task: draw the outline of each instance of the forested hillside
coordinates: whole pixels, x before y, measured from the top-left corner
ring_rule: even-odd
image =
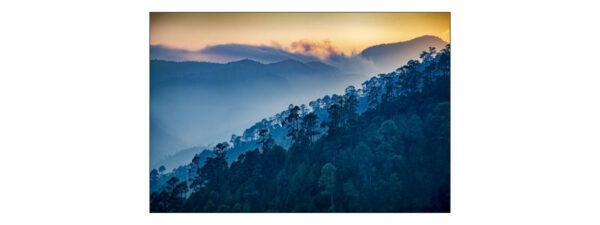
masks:
[[[278,117],[279,134],[274,134],[272,129],[258,127],[253,129],[256,139],[256,149],[241,154],[233,163],[228,163],[226,155],[236,145],[234,140],[217,144],[212,155],[202,163],[200,157],[194,157],[179,176],[171,176],[164,187],[150,193],[151,212],[449,212],[450,208],[450,45],[437,52],[434,47],[421,54],[420,60],[412,60],[392,73],[378,75],[363,83],[362,88],[348,87],[344,95],[327,96],[326,105],[321,99],[310,103],[311,109],[292,105]],[[274,140],[273,135],[283,135],[290,141],[285,144]],[[151,173],[151,182],[157,182],[161,175],[154,169]]]
[[[260,62],[247,59],[228,63],[190,62],[174,62],[158,60],[150,60],[150,128],[152,137],[150,141],[152,168],[168,159],[166,158],[194,146],[214,145],[229,138],[231,134],[237,134],[261,119],[281,111],[289,104],[300,104],[331,93],[342,92],[347,85],[361,83],[367,77],[351,71],[342,71],[335,67],[319,62],[304,62],[288,60],[265,64]],[[181,165],[181,160],[170,164],[178,163]]]

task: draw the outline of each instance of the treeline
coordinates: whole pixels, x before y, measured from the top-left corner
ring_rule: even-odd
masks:
[[[151,212],[449,212],[450,203],[450,45],[438,52],[433,48],[421,54],[420,61],[412,60],[392,73],[379,75],[363,83],[363,88],[358,90],[351,86],[327,108],[327,119],[320,121],[317,114],[313,112],[303,113],[299,106],[289,106],[282,124],[292,142],[288,150],[276,144],[267,129],[261,129],[257,132],[259,147],[254,150],[243,153],[230,166],[226,160],[226,152],[230,146],[226,141],[215,146],[215,157],[208,157],[202,166],[196,156],[189,166],[189,174],[184,181],[173,176],[161,191],[153,192],[150,198]],[[357,113],[359,98],[367,98],[370,107],[361,114]],[[151,179],[157,178],[155,172]]]

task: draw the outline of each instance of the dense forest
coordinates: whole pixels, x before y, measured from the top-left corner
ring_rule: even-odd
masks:
[[[281,127],[285,128],[285,135],[290,141],[284,146],[274,139],[270,129],[256,129],[256,147],[239,155],[235,161],[227,160],[227,151],[233,148],[234,143],[226,142],[215,145],[212,156],[200,158],[197,154],[186,167],[186,176],[171,176],[159,190],[152,191],[150,198],[150,212],[449,212],[450,208],[450,45],[439,51],[433,48],[423,52],[419,60],[412,60],[393,72],[376,76],[364,82],[360,90],[350,85],[343,94],[329,100],[324,112],[319,112],[317,104],[311,104],[312,110],[292,105],[282,114]],[[155,182],[163,171],[152,170],[150,176],[151,182]],[[362,102],[366,102],[366,109],[358,109]]]

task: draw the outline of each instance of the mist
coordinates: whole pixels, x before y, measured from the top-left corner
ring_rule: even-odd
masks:
[[[228,141],[232,134],[240,135],[244,130],[260,120],[274,115],[287,108],[288,104],[308,104],[312,100],[335,93],[341,93],[350,84],[359,85],[366,77],[362,75],[339,72],[324,74],[319,73],[305,74],[286,72],[276,75],[278,79],[270,78],[271,73],[248,74],[243,77],[249,79],[225,79],[217,81],[220,76],[206,80],[198,81],[187,79],[171,80],[153,85],[151,92],[151,133],[162,132],[151,141],[152,162],[186,148],[199,145],[210,146],[223,141]]]
[[[421,52],[431,46],[441,49],[446,43],[437,37],[425,36],[405,42],[378,45],[368,48],[362,52],[349,55],[339,52],[328,43],[299,42],[288,48],[277,46],[257,46],[238,44],[227,44],[211,46],[195,51],[171,48],[163,46],[151,46],[151,95],[150,99],[151,125],[151,162],[156,162],[166,156],[194,146],[212,146],[219,142],[228,141],[232,134],[240,135],[246,128],[263,119],[285,110],[289,104],[306,104],[325,95],[342,94],[345,88],[350,85],[360,88],[362,82],[377,74],[391,72],[411,59],[417,58]],[[189,61],[210,61],[208,62],[187,62]]]

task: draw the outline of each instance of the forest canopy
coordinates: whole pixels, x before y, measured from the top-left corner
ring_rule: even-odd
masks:
[[[419,60],[413,60],[392,72],[375,76],[363,83],[360,89],[349,86],[343,95],[327,96],[315,103],[311,103],[312,110],[301,106],[290,105],[282,115],[280,126],[290,143],[284,145],[274,137],[273,129],[257,128],[253,134],[256,138],[254,149],[243,153],[229,163],[226,153],[236,146],[235,141],[216,144],[212,155],[201,159],[197,154],[178,176],[167,176],[163,171],[151,170],[150,183],[164,182],[159,189],[150,191],[150,212],[449,212],[450,208],[450,45],[442,49],[430,48],[422,53]],[[366,108],[361,109],[363,101]]]

